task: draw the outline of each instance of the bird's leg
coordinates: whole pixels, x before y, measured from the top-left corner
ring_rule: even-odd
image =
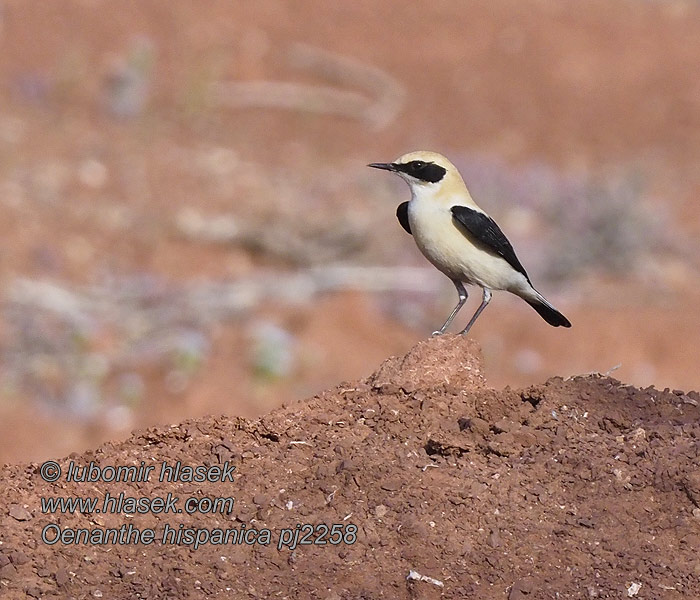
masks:
[[[438,331],[434,331],[432,335],[434,336],[441,335],[444,333],[466,301],[468,296],[467,292],[462,283],[459,280],[451,279],[456,288],[459,296],[459,301],[443,325]]]
[[[465,328],[461,333],[461,335],[467,334],[474,323],[481,313],[486,307],[490,301],[492,296],[491,290],[487,288],[483,288],[483,299],[481,304]]]

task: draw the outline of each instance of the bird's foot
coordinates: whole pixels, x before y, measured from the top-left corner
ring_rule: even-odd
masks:
[[[431,337],[436,337],[440,336],[444,334],[444,331],[442,330],[432,331]]]

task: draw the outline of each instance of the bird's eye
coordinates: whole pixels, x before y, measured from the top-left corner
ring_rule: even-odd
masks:
[[[426,165],[426,163],[422,161],[418,160],[417,161],[413,161],[413,166],[415,170],[419,170],[425,167]]]

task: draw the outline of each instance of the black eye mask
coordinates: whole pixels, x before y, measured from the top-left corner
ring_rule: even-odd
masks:
[[[399,163],[394,165],[396,170],[407,174],[415,178],[426,182],[435,183],[443,179],[446,173],[446,169],[434,163],[417,160],[406,163]]]

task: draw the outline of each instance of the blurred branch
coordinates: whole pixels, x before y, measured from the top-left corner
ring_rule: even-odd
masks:
[[[370,101],[361,94],[339,90],[331,87],[274,81],[219,82],[216,86],[217,99],[231,108],[277,108],[348,116],[365,120]]]
[[[296,43],[291,46],[289,57],[291,64],[300,68],[304,68],[340,85],[349,86],[354,86],[365,91],[374,99],[365,116],[372,124],[378,128],[384,127],[393,121],[400,111],[403,105],[405,97],[405,90],[401,83],[386,72],[376,67],[362,63],[353,59],[302,43]]]
[[[380,69],[343,56],[302,44],[294,44],[290,51],[290,62],[293,66],[314,72],[343,86],[353,86],[361,89],[365,94],[327,86],[275,81],[250,81],[220,82],[214,85],[214,97],[218,103],[234,108],[274,108],[340,115],[364,121],[376,128],[381,129],[393,121],[403,105],[405,94],[403,86],[396,80]]]
[[[315,229],[308,221],[304,223],[304,228],[296,227],[287,220],[277,222],[269,220],[258,224],[252,221],[245,221],[226,215],[207,217],[192,208],[184,208],[175,217],[175,227],[179,234],[195,241],[224,244],[237,244],[255,253],[261,253],[283,259],[295,265],[305,266],[336,261],[345,257],[362,248],[367,240],[367,228],[344,219],[330,226],[326,222]]]

